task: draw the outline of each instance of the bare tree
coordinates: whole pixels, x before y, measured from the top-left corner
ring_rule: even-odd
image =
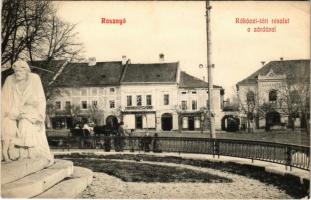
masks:
[[[104,116],[104,110],[100,110],[97,106],[98,105],[91,105],[88,110],[88,114],[90,117],[90,119],[98,125],[98,124]]]
[[[73,121],[73,125],[76,124],[79,120],[79,115],[81,111],[81,110],[80,106],[76,105],[67,105],[66,104],[65,109],[66,114],[70,115],[70,117],[71,117]]]
[[[45,34],[41,43],[41,44],[36,46],[37,53],[37,57],[42,59],[48,61],[56,59],[63,59],[71,61],[74,60],[79,60],[83,58],[79,56],[82,51],[82,44],[76,41],[77,32],[74,32],[76,24],[72,24],[64,22],[54,15],[47,21],[45,28]]]
[[[175,104],[174,109],[177,114],[178,118],[178,132],[181,133],[182,133],[182,109],[181,105],[176,105]]]
[[[46,118],[45,123],[46,121],[46,127],[48,128],[52,128],[52,119],[55,115],[56,109],[55,110],[55,105],[49,102],[48,101],[46,108]]]
[[[257,90],[254,91],[249,89],[243,92],[239,90],[237,94],[236,92],[237,99],[237,103],[239,108],[239,111],[245,115],[247,120],[247,127],[249,127],[253,120],[255,120],[256,117],[260,119],[260,115],[261,117],[264,113],[264,110],[260,109],[258,105],[259,101],[259,96]],[[250,132],[250,129],[248,128],[248,132]],[[257,113],[257,116],[255,116],[255,113]]]
[[[289,116],[289,127],[293,128],[294,130],[295,126],[294,122],[296,118],[300,118],[301,122],[305,127],[307,132],[309,132],[310,107],[310,79],[308,78],[301,78],[297,81],[295,81],[288,79],[287,82],[286,86],[282,88],[279,90],[280,94],[279,103],[283,113]]]
[[[53,59],[63,59],[65,58],[71,60],[79,57],[79,53],[81,53],[82,47],[80,43],[74,42],[76,35],[74,31],[75,25],[63,22],[57,18],[55,9],[51,1],[45,0],[38,1],[20,0],[3,0],[2,4],[1,33],[2,38],[1,45],[1,64],[4,65],[11,66],[18,58],[26,58],[32,61],[36,59],[52,60]]]

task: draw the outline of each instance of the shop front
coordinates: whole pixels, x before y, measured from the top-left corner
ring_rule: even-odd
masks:
[[[125,111],[126,112],[122,112],[123,120],[125,129],[133,129],[137,130],[142,129],[150,129],[152,130],[156,128],[156,115],[155,111],[133,111],[129,112]]]
[[[192,131],[197,130],[197,131],[201,130],[202,126],[201,117],[201,112],[196,112],[194,113],[183,113],[181,114],[182,124],[182,130],[188,130]]]

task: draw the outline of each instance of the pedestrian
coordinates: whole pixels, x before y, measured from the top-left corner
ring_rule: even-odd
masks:
[[[158,135],[159,134],[155,133],[153,141],[153,152],[157,153],[161,153],[162,152],[161,147],[160,141],[159,140]]]
[[[133,138],[133,131],[135,130],[131,129],[131,132],[129,134],[129,142],[130,152],[134,152],[134,142],[132,136]]]
[[[250,125],[249,123],[250,127],[249,126],[250,129],[250,133],[254,133],[253,132],[254,127],[253,120],[250,120]]]
[[[118,126],[116,133],[115,140],[115,151],[119,151],[117,152],[123,151],[123,149],[125,145],[124,136],[125,138],[125,131],[123,127],[124,125],[123,121],[121,121]]]
[[[147,132],[145,136],[144,137],[144,151],[146,152],[150,152],[150,144],[152,143],[152,139],[148,132]]]

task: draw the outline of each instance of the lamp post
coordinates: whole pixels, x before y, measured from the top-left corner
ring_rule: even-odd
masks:
[[[210,13],[212,8],[209,3],[209,0],[207,0],[205,1],[206,9],[206,16],[205,14],[206,20],[206,32],[207,38],[207,66],[206,66],[208,70],[207,69],[208,77],[208,97],[209,111],[208,113],[210,121],[210,137],[212,138],[216,138],[215,128],[215,124],[213,108],[213,84],[212,73],[212,69],[214,66],[211,61],[211,44],[210,37],[211,39],[210,26]],[[203,68],[203,65],[199,65],[202,66]]]

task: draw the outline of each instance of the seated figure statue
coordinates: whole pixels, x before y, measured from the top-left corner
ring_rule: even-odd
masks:
[[[49,148],[45,131],[45,122],[46,101],[42,85],[40,78],[37,74],[31,73],[29,66],[26,62],[21,60],[15,62],[12,67],[15,73],[9,76],[8,76],[2,89],[2,124],[1,128],[2,134],[1,133],[2,151],[2,160],[8,162],[15,160],[38,158],[41,159],[43,158],[48,160],[49,162],[53,162],[53,156]]]

